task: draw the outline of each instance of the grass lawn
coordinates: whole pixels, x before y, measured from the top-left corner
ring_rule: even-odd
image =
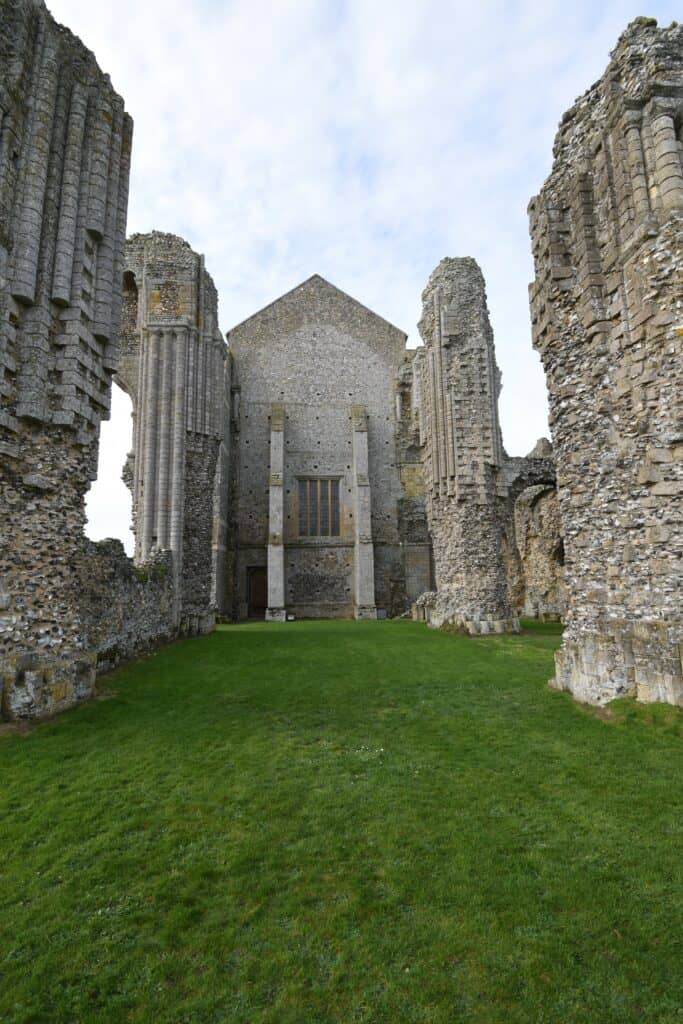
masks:
[[[84,706],[25,734],[0,736],[0,1021],[281,1024],[470,1022],[499,1024],[683,1024],[683,740],[680,711],[643,712],[626,703],[602,719],[546,687],[559,630],[539,625],[522,637],[472,639],[429,631],[424,625],[402,622],[262,624],[225,627],[209,638],[183,641],[101,680],[110,697]]]

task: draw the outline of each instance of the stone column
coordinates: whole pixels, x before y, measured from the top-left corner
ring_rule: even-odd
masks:
[[[147,351],[147,371],[145,385],[145,412],[143,430],[141,441],[142,467],[142,507],[141,558],[146,559],[149,555],[154,542],[157,453],[156,449],[157,433],[157,406],[158,394],[157,381],[159,370],[159,353],[161,341],[161,333],[155,328],[148,332],[145,340]]]
[[[676,134],[674,118],[675,109],[673,101],[659,98],[653,102],[652,127],[654,146],[656,180],[663,206],[666,212],[683,209],[683,170],[681,164],[680,149]]]
[[[286,621],[285,596],[285,577],[283,531],[284,505],[284,448],[285,406],[281,403],[273,403],[271,407],[269,503],[269,526],[267,560],[268,606],[266,612],[266,621]]]
[[[183,532],[184,520],[184,489],[187,419],[187,402],[188,350],[189,328],[177,327],[176,332],[175,374],[173,396],[173,419],[169,517],[170,547],[174,554],[174,567],[178,578],[182,570]]]
[[[647,175],[642,146],[641,134],[642,112],[638,110],[628,110],[625,115],[624,133],[627,149],[632,191],[636,217],[643,222],[649,221],[652,217],[649,195]]]
[[[355,541],[354,578],[354,607],[356,619],[376,619],[377,615],[375,600],[374,571],[374,550],[372,538],[371,515],[371,490],[369,476],[368,449],[368,423],[366,407],[355,404],[352,408],[352,443],[353,461]]]
[[[175,332],[165,330],[162,334],[160,385],[161,383],[160,412],[157,429],[158,445],[158,469],[156,519],[157,546],[161,549],[167,549],[169,545],[169,490],[172,423],[170,413],[173,397],[173,380],[175,337]]]

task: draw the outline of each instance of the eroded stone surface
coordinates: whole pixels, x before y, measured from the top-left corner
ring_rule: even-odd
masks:
[[[683,26],[660,28],[650,19],[636,19],[621,37],[604,76],[565,114],[555,140],[553,172],[529,208],[536,277],[530,291],[535,346],[541,354],[548,384],[564,535],[569,607],[565,638],[557,659],[556,685],[596,704],[631,693],[641,699],[683,703],[683,679],[681,670],[683,550],[683,180],[681,130],[683,119]]]

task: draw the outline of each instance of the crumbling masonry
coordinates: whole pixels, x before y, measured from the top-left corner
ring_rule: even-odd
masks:
[[[35,3],[1,0],[0,5],[0,393],[0,646],[4,707],[9,713],[62,707],[92,690],[96,657],[84,637],[77,570],[83,559],[84,495],[96,472],[100,420],[108,415],[111,374],[117,364],[120,293],[132,128],[122,101],[98,67],[91,53]]]
[[[683,26],[661,29],[650,19],[637,19],[620,38],[605,75],[565,114],[556,138],[552,173],[529,209],[536,276],[530,291],[534,338],[547,375],[565,544],[569,605],[564,643],[557,656],[555,685],[586,701],[601,703],[622,695],[683,704],[681,655],[683,648],[683,171]]]
[[[159,269],[164,243],[131,242],[124,328],[121,324],[122,282],[132,126],[122,101],[81,42],[52,19],[43,5],[33,0],[0,0],[0,702],[3,717],[33,717],[58,711],[92,694],[96,672],[186,631],[207,629],[213,620],[210,607],[213,487],[221,427],[222,342],[217,341],[215,292],[196,255],[176,239],[171,245],[173,269],[166,277]],[[117,540],[93,544],[84,537],[84,496],[96,474],[100,421],[109,415],[111,377],[121,364],[121,382],[136,399],[148,368],[162,366],[155,387],[150,388],[136,435],[148,460],[153,449],[153,485],[135,463],[136,506],[148,512],[150,494],[155,501],[152,519],[164,505],[163,475],[182,464],[181,482],[173,475],[168,508],[172,538],[143,535],[134,566]],[[174,369],[173,462],[163,455],[171,440],[168,431],[156,436],[149,418],[167,412],[168,393],[160,385],[167,379],[168,353]],[[139,331],[131,325],[131,290],[139,265],[147,292]],[[186,361],[173,357],[185,345]]]
[[[483,274],[473,258],[443,259],[432,274],[423,295],[423,313],[419,326],[425,347],[420,362],[419,399],[427,497],[427,513],[434,554],[436,593],[423,602],[430,625],[454,624],[473,634],[518,631],[518,610],[513,608],[508,549],[514,547],[514,500],[526,488],[537,483],[553,488],[555,475],[551,454],[510,460],[504,451],[498,417],[500,381],[488,315]]]

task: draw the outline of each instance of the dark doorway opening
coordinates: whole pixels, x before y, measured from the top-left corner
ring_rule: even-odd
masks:
[[[265,615],[267,607],[267,571],[266,567],[249,567],[247,570],[247,585],[248,617],[256,619],[265,619]]]

